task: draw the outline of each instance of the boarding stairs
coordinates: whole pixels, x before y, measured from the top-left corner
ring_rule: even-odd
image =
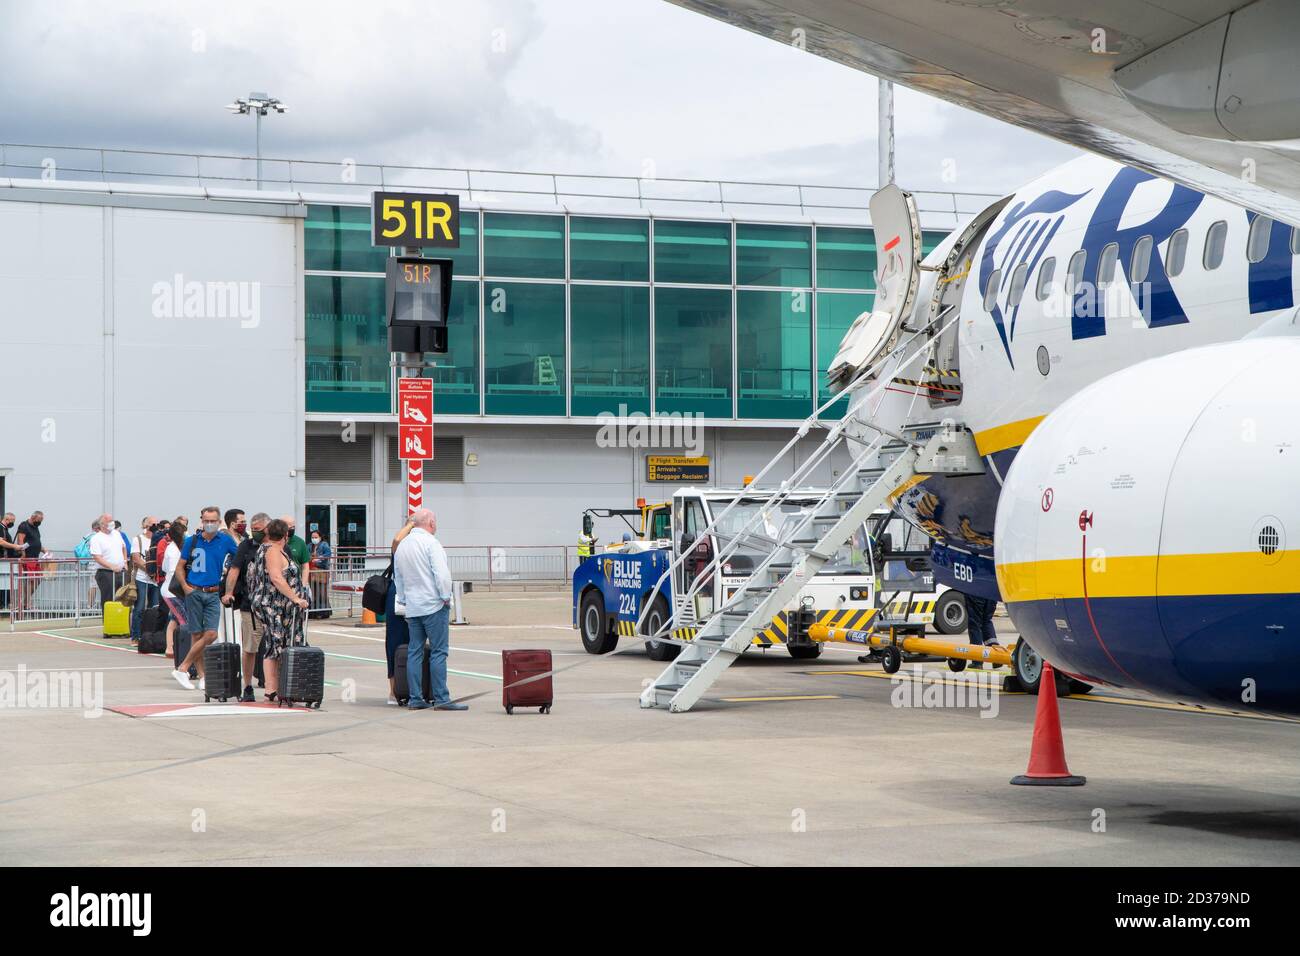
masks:
[[[891,503],[915,476],[931,474],[961,475],[982,473],[983,465],[969,430],[949,424],[923,444],[885,433],[872,440],[830,488],[821,489],[815,504],[805,508],[801,519],[787,523],[775,541],[761,531],[771,523],[763,520],[791,498],[807,499],[811,491],[787,480],[720,551],[713,565],[715,572],[742,542],[771,548],[747,579],[697,631],[693,640],[681,642],[681,652],[641,694],[642,708],[665,707],[672,712],[689,711],[728,668],[750,646],[755,635],[794,600],[801,589],[846,542],[871,514]],[[833,428],[810,461],[824,461],[863,422],[851,416]],[[879,458],[882,447],[890,438],[892,461],[885,466],[867,467]],[[649,636],[666,640],[666,632]]]

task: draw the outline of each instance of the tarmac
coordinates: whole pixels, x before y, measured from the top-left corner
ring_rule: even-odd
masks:
[[[13,633],[0,629],[0,865],[430,864],[435,865],[961,865],[1272,865],[1300,863],[1300,727],[1289,721],[1207,712],[1100,690],[1059,701],[1070,769],[1089,780],[1079,788],[1014,788],[1007,781],[1026,768],[1036,697],[964,686],[943,664],[907,665],[896,680],[858,661],[852,648],[828,647],[818,661],[793,661],[782,649],[745,654],[689,714],[639,709],[638,693],[663,667],[625,639],[614,656],[587,656],[572,625],[567,591],[479,592],[466,597],[468,625],[452,627],[449,684],[455,696],[478,694],[466,714],[388,707],[382,630],[339,617],[311,624],[310,641],[327,652],[327,698],[319,712],[212,703],[174,683],[167,660],[136,654],[129,642],[59,623]],[[550,647],[557,669],[553,712],[503,711],[500,650]],[[103,693],[53,707],[33,687],[70,687],[73,675]],[[1003,641],[1015,637],[1006,618],[997,619]]]

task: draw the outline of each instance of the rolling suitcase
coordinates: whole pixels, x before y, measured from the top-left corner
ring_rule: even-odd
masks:
[[[242,690],[240,678],[241,646],[232,639],[235,632],[234,622],[225,619],[227,615],[237,614],[233,609],[222,606],[222,614],[225,639],[208,644],[203,653],[205,686],[204,693],[205,702],[215,698],[223,702],[233,698],[238,700]]]
[[[553,702],[552,659],[550,649],[502,650],[503,678],[503,704],[508,715],[512,714],[515,707],[539,707],[542,714],[549,713]],[[538,675],[547,675],[524,683],[518,683]]]
[[[394,695],[399,704],[404,705],[409,701],[410,695],[408,676],[408,661],[409,643],[404,643],[397,646],[395,653],[394,688]],[[422,691],[427,694],[431,685],[430,668],[430,655],[426,653],[423,660],[422,673]]]
[[[303,616],[297,611],[293,624],[293,642],[280,652],[277,697],[276,702],[280,705],[299,703],[319,709],[324,696],[324,670],[325,656],[322,649],[309,646],[306,641]]]
[[[137,644],[137,652],[143,654],[161,654],[165,652],[166,644],[166,630],[168,622],[167,608],[162,604],[145,609],[142,613],[140,638]]]
[[[130,608],[118,601],[107,601],[103,609],[103,637],[108,638],[130,636]]]

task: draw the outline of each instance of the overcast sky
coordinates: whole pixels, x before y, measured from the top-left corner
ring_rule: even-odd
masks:
[[[865,186],[876,179],[876,83],[875,78],[657,0],[505,0],[198,2],[171,0],[0,0],[0,141],[252,154],[253,121],[222,109],[235,96],[262,89],[285,100],[292,111],[264,122],[264,155],[538,171],[763,180]],[[904,187],[1003,193],[1078,154],[1075,149],[901,88],[896,94],[897,176]],[[944,159],[955,159],[955,182],[943,182]]]

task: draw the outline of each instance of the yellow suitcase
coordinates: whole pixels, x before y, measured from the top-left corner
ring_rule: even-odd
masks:
[[[103,633],[104,637],[122,637],[129,636],[130,630],[130,617],[131,609],[120,602],[114,601],[109,601],[104,606]]]

